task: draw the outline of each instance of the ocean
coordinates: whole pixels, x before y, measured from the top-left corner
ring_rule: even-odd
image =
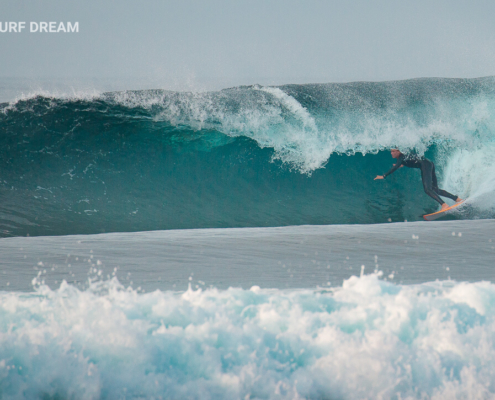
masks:
[[[495,77],[474,79],[427,78],[402,81],[231,87],[218,91],[184,92],[161,90],[24,90],[16,80],[0,80],[0,344],[0,399],[495,399],[495,158]],[[433,160],[441,188],[468,200],[457,211],[435,222],[423,221],[422,215],[438,210],[439,205],[424,193],[419,170],[403,168],[381,181],[372,180],[392,168],[391,147]]]

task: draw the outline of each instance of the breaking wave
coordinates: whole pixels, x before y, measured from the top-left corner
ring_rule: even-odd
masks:
[[[42,93],[0,105],[0,227],[3,236],[65,234],[188,228],[366,223],[413,220],[436,209],[436,203],[423,194],[418,171],[399,171],[385,183],[372,182],[373,177],[389,169],[393,161],[387,151],[391,146],[425,155],[435,162],[444,188],[463,197],[470,197],[470,208],[453,218],[494,217],[495,165],[492,155],[495,148],[495,78],[477,79],[422,79],[397,82],[236,87],[216,92],[195,93],[154,90],[66,96]]]

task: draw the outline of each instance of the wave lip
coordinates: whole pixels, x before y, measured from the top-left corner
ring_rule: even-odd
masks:
[[[301,172],[310,173],[325,166],[331,154],[373,153],[392,147],[400,147],[405,151],[414,150],[422,154],[431,146],[437,144],[470,148],[492,138],[495,122],[492,111],[495,91],[494,77],[474,79],[422,79],[388,82],[359,82],[346,84],[290,85],[277,87],[245,86],[213,92],[176,92],[160,90],[127,91],[101,94],[87,92],[50,95],[41,91],[41,97],[28,96],[3,108],[4,112],[14,109],[23,110],[27,104],[44,97],[54,99],[53,106],[65,108],[62,103],[73,104],[82,101],[95,102],[97,112],[104,103],[106,112],[166,122],[181,129],[187,128],[194,131],[217,131],[231,137],[243,136],[255,140],[260,147],[275,149],[274,157]]]
[[[263,398],[272,399],[315,398],[446,398],[451,397],[482,398],[493,395],[495,313],[494,308],[495,286],[487,282],[471,283],[439,282],[408,286],[396,285],[379,280],[379,274],[350,278],[340,287],[325,291],[241,289],[142,293],[121,287],[116,279],[95,283],[87,290],[81,291],[65,283],[53,291],[42,285],[33,293],[1,293],[0,378],[3,394],[9,398],[60,397],[87,398],[134,396],[145,398]]]

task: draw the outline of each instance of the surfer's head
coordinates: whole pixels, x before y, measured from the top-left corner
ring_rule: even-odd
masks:
[[[399,149],[393,148],[391,150],[391,156],[396,159],[402,154]]]

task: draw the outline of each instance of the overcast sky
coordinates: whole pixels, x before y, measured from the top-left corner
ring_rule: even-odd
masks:
[[[262,83],[267,84],[393,80],[420,77],[474,77],[495,75],[495,1],[491,0],[413,0],[351,0],[331,1],[259,0],[160,0],[0,0],[0,21],[34,21],[79,22],[79,33],[0,33],[0,77],[86,79],[118,79],[150,82],[157,87],[168,88],[208,85],[215,82],[225,85]]]

